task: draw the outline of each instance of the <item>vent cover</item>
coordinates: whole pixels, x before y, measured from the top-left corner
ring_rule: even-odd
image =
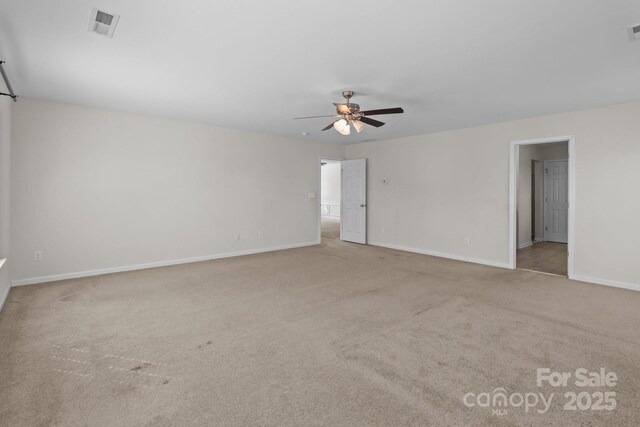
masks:
[[[640,24],[639,24],[628,28],[628,34],[631,41],[633,41],[640,40]]]
[[[89,31],[93,32],[106,37],[112,38],[120,16],[101,11],[96,8],[93,8],[91,17],[89,25]]]

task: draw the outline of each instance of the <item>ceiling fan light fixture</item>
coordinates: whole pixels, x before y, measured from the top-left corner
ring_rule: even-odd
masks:
[[[404,113],[403,108],[399,107],[370,110],[361,110],[359,105],[349,101],[354,94],[354,91],[343,91],[342,95],[345,99],[347,103],[332,103],[336,108],[336,113],[331,115],[315,116],[297,117],[293,119],[330,118],[334,119],[331,123],[324,127],[321,131],[325,131],[329,130],[333,127],[336,131],[345,136],[350,135],[350,128],[352,124],[359,134],[364,129],[365,125],[369,125],[378,128],[386,123],[374,119],[368,116],[395,114],[399,114]]]
[[[340,134],[345,135],[345,136],[350,134],[350,126],[347,120],[343,119],[339,119],[341,120],[336,121],[333,126]]]

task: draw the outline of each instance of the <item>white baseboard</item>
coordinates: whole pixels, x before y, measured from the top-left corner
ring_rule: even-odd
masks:
[[[297,244],[286,245],[233,252],[180,259],[100,269],[87,271],[43,276],[16,280],[12,281],[11,286],[20,286],[86,277],[107,274],[145,269],[190,263],[247,255],[306,247],[320,244],[319,240]],[[509,264],[493,261],[473,258],[445,253],[379,242],[369,241],[369,245],[432,256],[485,265],[501,268],[510,269]],[[571,280],[631,290],[640,291],[640,284],[636,284],[579,275],[574,275]],[[9,286],[0,299],[0,312],[4,306],[10,290]]]
[[[8,297],[11,287],[12,286],[8,286],[3,296],[1,297],[0,298],[0,312],[1,312]]]
[[[464,256],[456,255],[433,251],[423,249],[413,248],[397,245],[371,241],[367,242],[369,245],[382,247],[403,251],[444,258],[473,263],[508,269],[511,269],[508,263],[504,263],[495,261],[472,258]]]
[[[640,291],[640,284],[636,284],[617,281],[605,279],[595,278],[587,276],[577,275],[573,275],[572,280],[580,281],[595,284],[631,290]]]
[[[517,246],[518,249],[523,249],[527,247],[531,246],[535,243],[533,241],[529,241],[529,242],[524,243]]]
[[[146,269],[160,267],[205,261],[232,257],[291,249],[309,246],[318,245],[319,241],[255,249],[217,254],[189,258],[161,261],[134,265],[114,267],[78,272],[59,274],[22,279],[12,281],[12,286],[19,286],[37,284],[100,275],[122,272]]]
[[[369,245],[410,252],[450,259],[467,262],[480,264],[502,268],[510,269],[509,264],[486,260],[478,259],[421,249],[411,248],[398,245],[388,244],[380,242],[368,242]],[[573,275],[570,280],[580,281],[595,284],[637,291],[640,291],[640,284],[636,284],[578,275]]]

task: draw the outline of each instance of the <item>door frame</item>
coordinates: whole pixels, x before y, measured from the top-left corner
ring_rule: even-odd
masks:
[[[531,242],[534,243],[541,240],[544,240],[544,234],[542,239],[538,239],[536,235],[539,231],[536,226],[536,222],[539,220],[538,215],[536,211],[539,209],[538,205],[536,201],[537,197],[538,187],[535,182],[540,178],[536,172],[536,165],[541,165],[543,172],[544,170],[543,161],[534,159],[531,159],[532,176],[531,201],[531,230],[532,228]],[[544,199],[542,202],[543,207],[542,212],[542,222],[544,228]],[[544,184],[543,185],[542,191],[543,193],[543,200],[544,198]],[[540,180],[544,182],[544,173]]]
[[[317,163],[317,177],[318,181],[316,197],[317,201],[316,204],[317,226],[317,244],[321,244],[321,202],[322,180],[322,169],[321,164],[322,160],[339,161],[341,162],[347,159],[333,156],[319,156]],[[340,239],[342,236],[342,202],[341,200],[340,211]],[[341,183],[342,181],[342,170],[341,172]],[[342,197],[342,188],[341,190],[341,199]]]
[[[575,213],[576,209],[575,198],[575,188],[576,184],[575,175],[575,135],[526,140],[520,140],[510,141],[509,202],[509,268],[516,269],[517,234],[516,229],[517,193],[519,157],[519,152],[518,148],[523,145],[533,145],[564,142],[568,142],[568,198],[569,202],[568,217],[568,262],[567,267],[569,279],[573,279],[575,274],[574,266],[575,264]]]

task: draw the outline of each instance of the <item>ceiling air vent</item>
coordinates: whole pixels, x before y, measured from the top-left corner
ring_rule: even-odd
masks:
[[[119,15],[110,14],[106,12],[93,8],[91,17],[89,25],[89,31],[94,32],[100,35],[112,38],[119,19]]]
[[[640,40],[640,24],[639,24],[628,28],[628,34],[631,41],[633,41]]]

